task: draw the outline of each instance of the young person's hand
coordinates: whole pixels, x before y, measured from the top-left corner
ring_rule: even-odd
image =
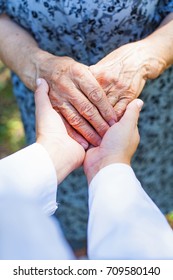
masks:
[[[136,150],[139,143],[140,137],[138,131],[137,122],[138,124],[139,113],[143,105],[143,101],[139,99],[135,99],[128,105],[126,110],[123,116],[118,123],[114,124],[106,133],[103,138],[100,146],[92,148],[87,151],[86,156],[84,162],[84,170],[87,177],[89,183],[99,170],[108,165],[115,163],[124,163],[130,165],[131,159]]]
[[[64,124],[59,114],[53,109],[48,96],[49,88],[47,82],[43,79],[38,79],[37,82],[38,86],[35,93],[36,115],[36,125],[37,143],[42,144],[47,151],[55,167],[59,183],[72,171],[81,165],[83,161],[85,153],[83,147],[70,137],[67,132]]]

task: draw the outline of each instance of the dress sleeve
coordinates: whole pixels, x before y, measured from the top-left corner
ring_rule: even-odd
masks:
[[[173,1],[171,0],[162,0],[160,1],[159,2],[159,12],[162,18],[166,17],[168,14],[173,12]]]
[[[0,0],[0,14],[4,13],[5,11],[5,0]]]

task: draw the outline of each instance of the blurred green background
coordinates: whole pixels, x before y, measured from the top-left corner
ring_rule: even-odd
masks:
[[[10,80],[10,71],[5,67],[1,61],[0,62],[0,159],[12,153],[17,151],[25,146],[25,139],[23,126],[20,117],[20,115],[15,98],[12,93],[12,86]],[[169,213],[166,216],[169,222],[173,229],[173,211]]]
[[[1,61],[0,62],[0,158],[2,158],[18,150],[23,147],[24,147],[25,143],[25,140],[23,126],[20,117],[20,115],[15,98],[12,93],[12,88],[10,80],[10,73],[8,69],[3,65]]]

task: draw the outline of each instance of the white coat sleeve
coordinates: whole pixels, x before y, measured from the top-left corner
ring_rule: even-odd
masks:
[[[5,158],[0,161],[0,195],[10,191],[16,192],[29,198],[36,200],[40,203],[41,207],[46,214],[50,215],[54,213],[57,208],[56,200],[57,184],[57,178],[54,166],[47,152],[42,145],[35,143]]]
[[[60,226],[55,217],[48,217],[43,212],[50,215],[53,214],[57,207],[56,204],[57,180],[56,172],[47,152],[40,144],[34,144],[0,161],[0,222],[1,228],[0,249],[0,259],[10,260],[21,259],[62,259],[74,259],[73,252],[65,239]]]
[[[100,170],[90,183],[89,190],[89,211],[88,234],[88,254],[90,259],[173,259],[173,232],[163,215],[157,207],[145,192],[130,166],[123,164],[112,164]]]

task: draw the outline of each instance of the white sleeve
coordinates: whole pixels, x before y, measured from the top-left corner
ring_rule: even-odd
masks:
[[[57,178],[55,170],[52,162],[47,152],[42,145],[36,143],[23,149],[18,152],[11,155],[5,158],[0,161],[0,195],[4,193],[4,192],[15,191],[32,199],[37,200],[40,204],[44,212],[49,215],[53,214],[57,208],[56,200],[57,184]]]
[[[145,192],[130,166],[123,164],[112,164],[99,171],[92,181],[89,187],[89,212],[88,235],[88,254],[90,259],[173,259],[173,233],[164,216]]]

